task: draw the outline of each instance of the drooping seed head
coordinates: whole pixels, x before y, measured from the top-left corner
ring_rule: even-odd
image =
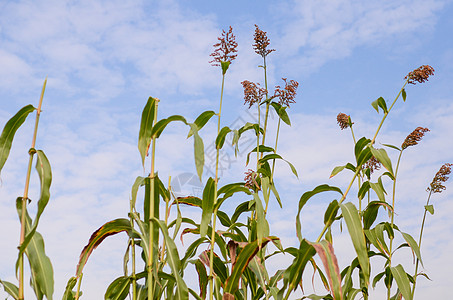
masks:
[[[370,169],[370,174],[371,174],[375,171],[379,170],[382,165],[380,161],[378,160],[373,156],[364,164],[363,169]]]
[[[417,127],[412,133],[407,136],[401,147],[403,150],[410,146],[414,146],[418,144],[418,143],[424,136],[425,132],[431,131],[427,128],[419,127]]]
[[[449,163],[447,163],[443,165],[442,166],[438,172],[437,172],[432,181],[427,189],[427,190],[432,192],[433,193],[440,193],[447,188],[443,185],[449,178],[448,176],[451,172],[451,166],[453,166],[453,164]]]
[[[255,172],[251,169],[250,169],[246,172],[245,173],[245,177],[244,179],[245,183],[245,187],[246,187],[254,191],[258,191],[261,189],[257,181],[258,177],[259,179],[259,174]]]
[[[410,72],[404,79],[408,79],[408,83],[416,85],[416,82],[422,83],[426,81],[428,81],[429,76],[434,75],[434,70],[431,66],[427,65],[422,65],[422,66]]]
[[[343,113],[339,113],[337,116],[337,122],[341,130],[345,129],[352,126],[353,122],[351,122],[350,117],[350,116]]]

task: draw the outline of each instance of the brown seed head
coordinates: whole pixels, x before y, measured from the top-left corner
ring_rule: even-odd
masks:
[[[453,164],[449,163],[445,163],[436,174],[427,190],[433,193],[440,193],[444,190],[447,188],[442,184],[445,182],[450,178],[446,175],[449,175],[451,172],[451,166],[453,166]]]
[[[363,169],[370,169],[370,170],[371,175],[374,171],[379,170],[382,165],[380,161],[379,161],[373,156],[364,164]]]
[[[274,49],[267,49],[267,48],[270,43],[270,41],[265,32],[259,29],[260,28],[256,25],[254,37],[255,44],[253,44],[253,47],[256,53],[260,55],[264,58],[265,57],[270,53],[276,50]]]
[[[248,104],[250,109],[251,108],[253,104],[257,103],[259,104],[264,96],[265,96],[267,92],[266,89],[262,88],[259,87],[259,84],[256,84],[252,82],[246,80],[240,83],[243,85],[244,91],[244,97],[245,103],[243,104]]]
[[[236,49],[238,45],[236,41],[232,31],[231,25],[228,32],[222,31],[221,37],[218,37],[219,42],[214,45],[215,51],[209,56],[213,56],[213,60],[209,62],[214,66],[220,66],[220,62],[232,62],[237,56],[237,49]]]
[[[339,113],[337,116],[337,122],[340,127],[341,130],[345,129],[349,127],[355,123],[350,122],[350,116],[343,113]]]
[[[297,81],[291,80],[287,83],[287,78],[282,78],[282,79],[285,83],[285,87],[281,89],[280,85],[275,87],[274,96],[271,98],[275,98],[278,97],[279,99],[279,103],[280,105],[289,107],[290,102],[291,103],[295,103],[295,97],[297,93],[297,89],[299,84]]]
[[[427,128],[419,127],[417,127],[412,133],[407,136],[401,147],[403,150],[410,146],[414,146],[418,144],[418,143],[423,137],[425,133],[426,132],[431,131]]]
[[[244,180],[245,182],[245,186],[250,189],[256,191],[260,190],[260,187],[258,183],[257,184],[257,179],[259,176],[259,174],[255,172],[251,169],[249,169],[246,173],[245,171],[245,176]]]
[[[416,85],[416,82],[422,83],[426,81],[428,81],[429,76],[434,75],[434,70],[431,66],[427,65],[422,65],[422,66],[410,72],[404,79],[408,79],[408,83]]]

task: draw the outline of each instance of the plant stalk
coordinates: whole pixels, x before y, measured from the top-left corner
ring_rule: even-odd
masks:
[[[30,180],[31,172],[33,161],[33,157],[36,152],[35,147],[37,136],[38,127],[42,104],[47,81],[47,77],[45,78],[42,89],[36,114],[35,126],[30,150],[29,151],[29,160],[26,177],[24,192],[22,199],[21,223],[20,240],[19,247],[22,245],[25,239],[26,224],[26,217],[28,196]],[[24,300],[24,254],[23,251],[19,258],[19,283],[18,300]]]

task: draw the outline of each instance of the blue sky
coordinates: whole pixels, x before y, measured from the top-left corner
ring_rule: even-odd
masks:
[[[406,136],[419,125],[431,130],[420,144],[404,154],[398,185],[397,224],[415,237],[426,197],[425,189],[440,166],[446,162],[453,162],[453,84],[453,7],[451,1],[434,0],[422,1],[232,1],[225,3],[209,1],[49,1],[1,1],[0,7],[0,126],[20,108],[30,103],[36,106],[44,77],[49,76],[38,137],[38,147],[45,151],[52,165],[54,176],[51,201],[41,220],[40,231],[45,236],[47,250],[53,262],[56,276],[56,298],[60,297],[67,279],[73,274],[79,253],[93,231],[110,219],[126,216],[131,185],[136,176],[143,175],[136,145],[141,111],[149,95],[160,98],[159,115],[181,114],[191,120],[204,110],[217,110],[220,87],[220,70],[209,65],[209,55],[222,29],[232,26],[239,45],[239,54],[227,74],[223,126],[251,117],[243,102],[241,80],[262,81],[260,57],[252,50],[254,23],[268,33],[274,52],[268,57],[269,86],[280,85],[282,76],[300,82],[296,103],[289,110],[293,126],[282,128],[280,153],[295,165],[300,175],[296,180],[285,164],[279,165],[277,174],[284,199],[284,208],[272,207],[271,226],[286,246],[295,244],[294,226],[295,208],[302,193],[322,183],[336,184],[344,188],[350,178],[346,173],[329,180],[331,169],[352,159],[352,142],[349,132],[339,130],[335,117],[340,111],[352,115],[357,136],[371,136],[381,118],[369,104],[380,96],[391,102],[401,87],[405,74],[421,65],[431,64],[437,72],[427,83],[407,87],[407,102],[398,102],[384,126],[378,142],[400,145]],[[450,184],[447,191],[434,197],[436,214],[429,219],[423,247],[426,270],[433,281],[421,280],[417,299],[442,298],[450,294],[449,270],[453,268],[452,194]],[[19,227],[13,201],[22,192],[32,125],[31,118],[18,133],[11,156],[2,172],[2,185],[0,189],[0,243],[2,251],[0,278],[14,282],[14,265]],[[87,299],[100,299],[109,282],[120,274],[124,239],[113,238],[97,249],[85,271],[84,290]],[[191,157],[193,141],[185,141],[186,127],[172,126],[163,136],[158,145],[158,170],[164,182],[183,173],[195,173]],[[307,237],[315,239],[322,223],[318,224],[329,199],[321,199],[308,206],[305,219]],[[224,181],[241,179],[244,169],[244,154],[227,166]],[[348,240],[340,235],[335,245],[337,254],[348,256]],[[214,137],[215,124],[211,123],[202,134],[207,148]]]

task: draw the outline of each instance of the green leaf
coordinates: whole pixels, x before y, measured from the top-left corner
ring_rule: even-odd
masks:
[[[205,160],[204,157],[204,146],[202,138],[199,136],[197,126],[194,124],[189,124],[193,133],[194,137],[194,156],[197,173],[198,177],[199,176],[200,180],[202,179],[203,169]]]
[[[41,189],[37,212],[31,228],[28,232],[24,240],[24,241],[20,247],[19,256],[21,256],[36,231],[40,218],[44,210],[47,205],[50,198],[50,187],[52,179],[51,167],[49,162],[43,151],[39,150],[36,152],[37,158],[36,169],[38,173],[40,181],[40,189]]]
[[[14,136],[19,127],[23,124],[28,115],[36,109],[31,105],[27,105],[18,111],[6,124],[4,128],[0,137],[0,173],[9,155]]]
[[[299,248],[296,253],[296,256],[293,262],[287,270],[289,270],[289,282],[288,293],[296,289],[298,285],[301,280],[305,267],[307,263],[316,253],[315,248],[306,240],[302,238]]]
[[[159,138],[163,131],[169,123],[173,122],[174,121],[180,121],[187,125],[188,124],[185,118],[179,115],[173,115],[169,117],[158,121],[153,127],[151,131],[151,138]]]
[[[391,272],[396,281],[398,288],[402,294],[405,300],[412,300],[412,296],[411,291],[409,278],[404,270],[403,266],[400,264],[395,267],[391,267]]]
[[[284,161],[290,166],[291,170],[296,177],[298,177],[297,171],[296,170],[294,166],[288,161],[282,158],[280,155],[276,154],[268,154],[259,160],[260,165],[261,164],[267,161],[273,159],[271,160],[280,159]]]
[[[434,206],[432,205],[426,205],[424,206],[427,212],[428,211],[432,216],[434,213]]]
[[[311,191],[305,192],[301,197],[299,201],[298,212],[296,218],[296,233],[298,237],[300,242],[302,242],[301,224],[300,219],[300,214],[303,207],[307,202],[310,198],[319,193],[330,191],[334,191],[339,193],[343,196],[342,190],[337,187],[331,186],[324,184],[325,185],[320,185]]]
[[[369,229],[376,219],[378,214],[378,211],[381,206],[390,210],[392,210],[391,206],[388,203],[380,201],[373,201],[368,204],[366,208],[363,212],[363,223],[364,229]]]
[[[401,232],[402,235],[404,239],[410,247],[411,249],[423,266],[423,263],[421,257],[420,249],[417,243],[411,235],[407,233]]]
[[[159,226],[163,235],[165,242],[167,246],[167,261],[169,266],[172,271],[172,273],[176,280],[176,288],[177,286],[176,295],[176,299],[181,300],[189,299],[188,296],[188,290],[187,286],[182,278],[180,274],[181,268],[181,264],[178,253],[177,248],[173,240],[169,235],[167,225],[162,221],[155,218],[151,218],[152,222]]]
[[[372,141],[364,137],[362,137],[356,142],[354,151],[356,159],[357,162],[359,159],[360,153],[363,152],[364,148]],[[359,164],[358,166],[360,166]]]
[[[134,207],[135,209],[136,200],[139,187],[143,186],[145,183],[144,184],[145,177],[138,176],[135,181],[132,187],[131,192],[131,199],[132,207]]]
[[[71,277],[68,281],[63,295],[62,300],[74,300],[74,296],[75,292],[73,292],[73,288],[74,288],[77,282],[77,278],[75,277]]]
[[[324,223],[326,226],[330,226],[333,222],[336,216],[339,209],[339,204],[337,200],[333,200],[329,205],[325,213],[324,218]]]
[[[265,237],[269,236],[269,225],[266,219],[266,214],[265,214],[263,205],[258,193],[254,193],[253,196],[254,196],[256,213],[257,221],[257,238],[260,243]]]
[[[87,261],[93,250],[102,243],[103,240],[109,236],[117,234],[124,231],[130,235],[132,233],[133,229],[129,220],[127,219],[116,219],[106,223],[93,233],[89,240],[88,244],[84,248],[81,253],[77,267],[76,274],[77,277],[80,276]]]
[[[116,278],[109,286],[106,291],[104,298],[106,300],[123,300],[128,296],[130,288],[131,282],[131,278],[127,276],[123,276]]]
[[[204,189],[203,193],[202,210],[202,216],[200,226],[200,233],[201,237],[207,236],[206,235],[208,230],[208,226],[211,221],[214,208],[215,198],[214,200],[215,188],[215,180],[211,177],[210,177],[207,182]]]
[[[406,101],[406,97],[407,97],[405,89],[403,88],[401,92],[402,92],[402,96],[404,103]]]
[[[387,108],[386,103],[383,97],[379,97],[377,100],[373,101],[371,105],[375,108],[375,109],[379,114],[379,106],[383,111],[384,113],[388,113],[388,109]]]
[[[156,99],[150,96],[142,112],[139,135],[138,146],[139,151],[141,156],[142,162],[144,168],[144,161],[147,154],[152,137],[151,133],[156,112]]]
[[[382,144],[382,145],[396,150],[401,152],[402,150],[396,146],[389,144]]]
[[[237,257],[230,276],[228,278],[225,284],[225,291],[233,295],[237,290],[239,285],[239,281],[245,269],[258,251],[262,247],[266,245],[269,241],[273,239],[278,239],[275,237],[270,237],[260,240],[256,240],[252,242],[247,244],[241,251]]]
[[[370,267],[367,248],[366,245],[365,235],[361,223],[359,214],[354,204],[349,202],[345,204],[340,204],[342,214],[344,218],[354,247],[363,273],[365,283],[368,287],[369,281],[370,271]]]
[[[312,245],[315,249],[317,253],[320,257],[326,271],[327,276],[329,283],[330,290],[333,295],[333,299],[337,300],[339,299],[343,299],[343,296],[341,282],[341,278],[337,259],[334,253],[332,245],[327,240],[323,240],[318,243],[312,243]]]
[[[24,251],[27,256],[30,265],[32,286],[38,298],[38,294],[44,294],[47,299],[51,300],[53,295],[54,289],[53,269],[49,257],[46,255],[45,250],[44,240],[42,236],[39,232],[35,231],[28,244]],[[27,235],[31,231],[32,221],[27,211],[25,213],[25,231]],[[20,196],[16,201],[16,208],[20,218],[22,211],[22,204],[23,202]],[[16,267],[17,269],[17,262]]]
[[[19,290],[17,286],[12,283],[5,281],[0,280],[0,285],[3,285],[4,291],[7,293],[16,300],[20,299],[19,298],[18,291]]]
[[[284,107],[278,103],[276,102],[270,102],[271,105],[275,110],[277,114],[283,122],[290,126],[291,126],[291,123],[288,115],[286,111],[286,107]]]
[[[223,147],[226,137],[226,136],[231,130],[229,127],[225,126],[220,131],[217,137],[215,142],[216,148],[216,149],[220,149]]]
[[[195,125],[197,126],[198,130],[202,129],[212,116],[216,115],[217,114],[213,111],[205,111],[198,116],[194,122]],[[192,129],[191,129],[188,134],[188,138],[193,135],[193,133]]]
[[[259,148],[259,152],[261,153],[270,152],[274,152],[274,149],[271,147],[266,146],[262,145],[260,145]],[[251,153],[252,154],[257,152],[257,147],[254,148],[254,149],[250,151],[247,155],[246,161],[246,165],[248,165]]]
[[[375,149],[375,148],[371,146],[369,147],[373,156],[382,163],[382,164],[389,172],[393,177],[394,175],[391,161],[385,149]]]
[[[230,61],[222,61],[221,63],[222,75],[225,75],[231,63]]]
[[[183,204],[196,207],[202,207],[202,201],[200,198],[192,196],[187,196],[189,197],[179,197],[175,202],[177,201],[179,204]]]
[[[206,299],[208,281],[208,277],[206,269],[203,263],[202,263],[200,259],[197,259],[195,263],[196,270],[198,274],[200,291],[200,296],[202,299]]]

